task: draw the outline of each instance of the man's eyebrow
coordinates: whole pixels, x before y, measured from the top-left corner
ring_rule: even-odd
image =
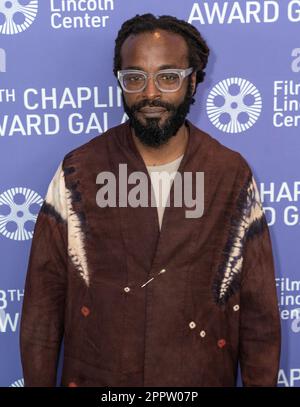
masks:
[[[121,70],[140,70],[144,71],[143,70],[141,67],[137,66],[126,66]]]
[[[180,67],[179,68],[178,64],[174,63],[176,64],[165,64],[158,67],[158,70],[171,69],[185,69]],[[138,66],[127,66],[122,69],[124,70],[139,70],[144,71],[144,69],[142,67]]]
[[[177,68],[181,69],[181,67],[179,67],[177,63],[173,64],[169,64],[161,65],[159,68],[159,70],[170,69],[179,69]]]

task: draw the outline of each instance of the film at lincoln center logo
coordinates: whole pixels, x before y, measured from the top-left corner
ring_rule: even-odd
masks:
[[[16,187],[5,191],[0,194],[0,235],[2,235],[9,239],[21,241],[32,239],[34,227],[41,205],[42,207],[43,200],[41,196],[33,190],[23,187]]]
[[[34,21],[36,17],[38,9],[38,0],[0,0],[0,34],[12,35],[20,33],[26,30]]]
[[[245,79],[233,77],[221,81],[214,86],[210,92],[207,99],[206,108],[208,116],[212,124],[221,131],[228,133],[240,133],[252,127],[259,118],[262,108],[262,99],[260,93],[252,83]]]

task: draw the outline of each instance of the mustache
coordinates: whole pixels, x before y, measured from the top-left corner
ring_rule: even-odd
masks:
[[[165,102],[160,101],[158,100],[154,100],[150,101],[150,100],[145,99],[141,101],[133,105],[132,105],[130,110],[133,112],[137,111],[144,107],[160,107],[164,108],[169,111],[173,111],[176,110],[172,104]]]

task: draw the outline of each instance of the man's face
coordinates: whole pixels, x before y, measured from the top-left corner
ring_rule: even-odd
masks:
[[[136,93],[123,92],[122,94],[124,109],[130,120],[130,124],[135,129],[135,134],[143,144],[153,147],[158,147],[167,142],[170,138],[176,134],[178,130],[184,122],[185,118],[188,113],[195,87],[196,72],[184,79],[180,89],[175,92],[161,92],[156,86],[153,78],[149,78],[147,86],[142,92]],[[129,36],[122,45],[121,51],[122,69],[137,69],[142,70],[148,73],[154,73],[162,69],[177,68],[184,69],[189,68],[188,61],[188,48],[184,38],[179,35],[163,30],[157,30],[154,32],[148,32]]]

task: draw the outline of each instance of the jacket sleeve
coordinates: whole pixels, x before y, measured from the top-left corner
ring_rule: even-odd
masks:
[[[279,366],[281,338],[279,311],[276,290],[274,266],[271,241],[268,227],[261,203],[256,183],[248,166],[248,180],[247,187],[242,196],[241,202],[243,206],[243,219],[246,231],[244,244],[241,286],[240,325],[240,352],[239,356],[243,386],[276,386]]]
[[[47,194],[38,216],[34,231],[26,279],[20,330],[20,338],[21,360],[23,369],[25,386],[56,386],[56,373],[59,354],[63,334],[64,308],[66,286],[67,256],[67,233],[65,187],[62,166],[60,165],[49,186]]]

